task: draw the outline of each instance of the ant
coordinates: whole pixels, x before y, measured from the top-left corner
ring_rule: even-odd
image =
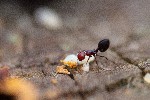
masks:
[[[84,50],[80,52],[77,54],[78,62],[80,64],[85,64],[85,61],[87,65],[88,62],[94,61],[94,59],[96,62],[97,66],[98,65],[97,61],[95,59],[96,59],[96,56],[100,56],[96,54],[99,52],[97,51],[104,52],[109,48],[110,43],[109,39],[104,39],[102,40],[98,43],[98,45],[97,49],[91,50]],[[107,59],[108,60],[105,56],[101,56],[99,57],[103,57]]]
[[[96,56],[100,56],[97,54],[99,52],[97,51],[104,52],[109,48],[110,43],[109,39],[105,39],[101,40],[98,44],[98,45],[97,49],[91,50],[84,50],[78,53],[77,54],[77,55],[72,54],[67,56],[64,60],[62,60],[60,61],[64,64],[60,66],[57,66],[56,71],[56,73],[68,74],[69,76],[71,73],[69,70],[78,68],[78,64],[79,66],[82,65],[82,70],[88,72],[89,70],[89,63],[95,60],[97,65],[98,65],[97,61],[96,60]],[[105,56],[101,56],[99,57],[103,57]],[[105,58],[108,60],[106,57]]]

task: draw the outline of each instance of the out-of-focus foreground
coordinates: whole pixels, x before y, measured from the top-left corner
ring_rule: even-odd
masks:
[[[137,100],[144,100],[150,98],[149,82],[150,78],[149,76],[150,58],[150,0],[84,0],[0,0],[0,56],[1,66],[5,65],[9,67],[8,69],[1,67],[0,72],[0,98],[8,97],[11,100],[18,98],[24,100],[38,99],[42,100],[57,99],[63,99],[100,100],[130,100],[128,99]],[[99,41],[105,38],[109,38],[111,43],[109,50],[101,55],[106,56],[109,60],[107,61],[103,59],[98,59],[99,65],[111,68],[113,69],[110,71],[102,70],[98,70],[96,64],[92,62],[89,73],[75,74],[75,81],[70,78],[69,76],[61,74],[54,77],[52,74],[60,63],[59,61],[64,58],[68,54],[73,53],[75,54],[81,50],[95,49]],[[23,89],[27,88],[28,94],[24,93],[21,89]],[[15,91],[15,83],[20,89]],[[33,94],[31,98],[27,98],[29,94]],[[12,84],[9,88],[8,84]],[[17,93],[21,90],[21,94]],[[23,84],[29,84],[26,86]],[[23,97],[19,95],[24,95]]]

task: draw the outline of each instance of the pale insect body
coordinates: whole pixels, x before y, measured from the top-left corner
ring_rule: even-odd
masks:
[[[72,61],[77,63],[77,56],[73,54],[71,54],[67,56],[66,57],[64,60],[65,61]]]
[[[89,58],[91,59],[88,60],[89,57],[87,56],[85,56],[85,59],[81,61],[78,60],[77,55],[71,54],[67,56],[66,57],[62,62],[64,62],[64,66],[65,65],[71,68],[72,68],[72,65],[74,63],[76,63],[76,66],[74,68],[78,66],[79,65],[83,65],[82,68],[83,71],[89,71],[89,63],[95,60],[95,57],[93,56]],[[71,62],[72,64],[70,64]]]

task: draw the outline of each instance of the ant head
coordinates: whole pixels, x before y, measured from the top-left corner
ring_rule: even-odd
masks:
[[[79,52],[77,55],[77,59],[78,57],[79,61],[81,61],[85,59],[85,55],[86,55],[84,51]]]
[[[100,50],[98,51],[102,52],[105,52],[109,47],[110,43],[109,39],[105,39],[101,40],[98,44],[98,47],[96,51]]]

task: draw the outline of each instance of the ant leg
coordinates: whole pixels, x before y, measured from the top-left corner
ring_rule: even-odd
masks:
[[[72,79],[75,80],[74,75],[71,73],[67,75]]]
[[[81,76],[82,73],[81,66],[79,67],[77,67],[76,70]]]
[[[95,56],[95,61],[98,67],[98,63]]]
[[[112,70],[110,68],[102,67],[103,66],[99,67],[104,70]],[[108,60],[107,57],[103,56],[101,56],[97,55],[97,56],[102,57],[103,57],[107,60]],[[98,63],[96,59],[96,57],[95,58],[96,63],[98,66]]]
[[[104,56],[97,55],[95,56],[103,57],[107,60],[108,60],[114,64],[114,65],[118,66],[120,65],[115,62],[111,60]],[[111,69],[110,68],[110,70],[111,70]]]
[[[86,63],[87,64],[90,58],[90,55]]]
[[[98,69],[98,73],[99,71],[99,67],[98,63],[96,59],[96,56],[95,58],[95,64],[96,62]]]
[[[106,58],[105,59],[110,61],[116,65],[117,64],[113,61],[104,56],[96,55],[97,56]]]
[[[96,55],[97,56],[105,58],[107,61],[108,59],[108,58],[104,56]]]
[[[95,58],[95,62],[98,67],[98,63],[96,57]]]
[[[58,73],[53,71],[51,74],[54,78],[55,77],[59,74]]]

